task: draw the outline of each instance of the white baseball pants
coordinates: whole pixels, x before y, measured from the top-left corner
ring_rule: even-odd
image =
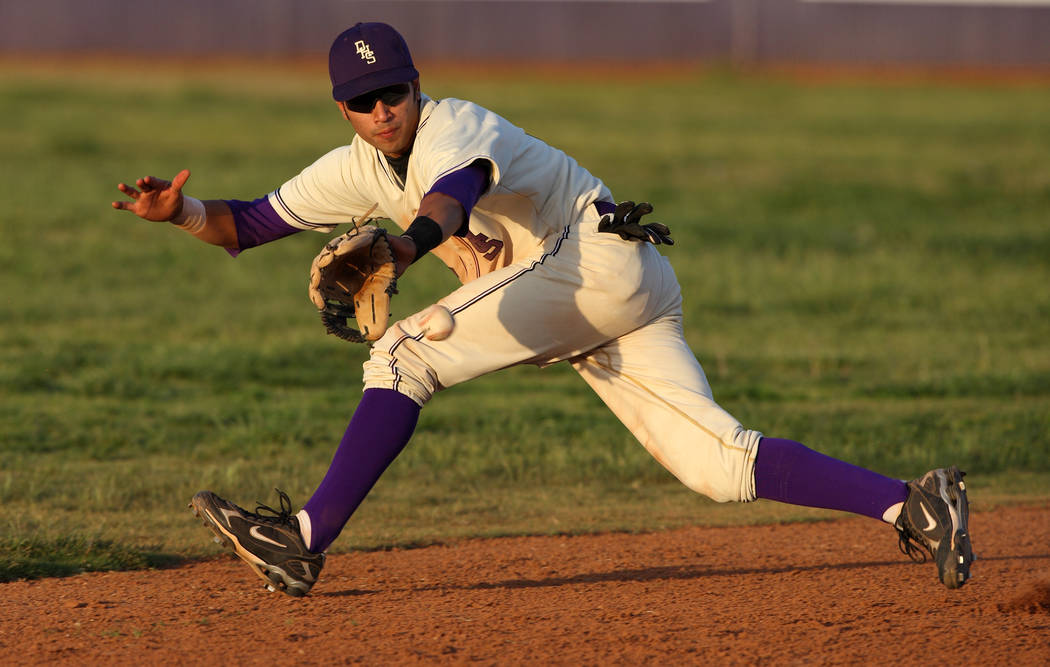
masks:
[[[591,206],[580,222],[546,243],[543,255],[522,260],[470,282],[439,301],[454,316],[454,329],[446,339],[434,341],[424,337],[422,312],[395,323],[373,347],[370,359],[364,365],[365,387],[393,389],[424,405],[437,391],[493,371],[519,364],[547,365],[567,360],[640,442],[667,469],[690,488],[717,501],[749,501],[755,498],[753,468],[761,433],[747,429],[715,403],[704,372],[682,336],[680,288],[669,262],[649,243],[622,241],[617,235],[597,232],[598,214]]]

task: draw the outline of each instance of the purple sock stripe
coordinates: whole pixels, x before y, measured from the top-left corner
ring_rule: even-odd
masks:
[[[764,437],[760,442],[754,470],[757,497],[797,505],[845,511],[867,516],[881,520],[886,509],[899,502],[903,502],[907,495],[907,487],[905,483],[830,457],[810,449],[795,441]]]

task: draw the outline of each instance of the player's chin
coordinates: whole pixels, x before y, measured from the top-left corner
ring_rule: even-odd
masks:
[[[381,151],[386,154],[402,154],[407,150],[409,143],[398,130],[391,133],[378,133],[372,137],[372,144]]]

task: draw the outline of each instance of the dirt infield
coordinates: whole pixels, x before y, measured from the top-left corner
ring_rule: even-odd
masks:
[[[755,527],[693,528],[643,535],[616,534],[471,540],[418,549],[335,555],[310,598],[297,600],[266,591],[245,566],[230,558],[147,572],[101,573],[0,585],[0,664],[316,664],[365,663],[634,664],[643,663],[746,664],[926,662],[935,656],[954,664],[1046,665],[1050,660],[1050,508],[1014,507],[973,514],[972,531],[979,557],[972,581],[959,591],[947,591],[935,579],[932,564],[914,565],[898,552],[893,531],[866,519]]]

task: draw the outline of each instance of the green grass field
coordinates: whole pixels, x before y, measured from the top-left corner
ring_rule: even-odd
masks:
[[[697,70],[622,78],[441,70],[423,80],[429,95],[473,98],[569,153],[605,180],[619,199],[651,200],[679,243],[667,250],[684,286],[687,335],[721,403],[749,426],[903,479],[954,461],[968,471],[974,507],[1050,498],[1050,89],[1043,85],[855,82],[798,83],[785,78]],[[193,492],[206,487],[251,508],[279,486],[301,505],[319,482],[358,399],[365,348],[326,337],[306,294],[308,264],[326,237],[308,232],[232,259],[164,224],[150,224],[109,208],[118,181],[193,169],[187,192],[201,198],[256,198],[352,135],[329,99],[325,72],[278,66],[196,68],[86,65],[73,74],[8,63],[0,65],[0,204],[0,324],[0,580],[117,567],[146,567],[219,552],[185,507]],[[829,514],[766,504],[720,506],[690,493],[651,459],[569,368],[512,369],[442,393],[424,411],[416,436],[348,526],[333,550],[425,543],[471,535],[654,529],[685,524],[805,520]],[[394,315],[413,313],[455,287],[451,272],[428,258],[402,280]]]

